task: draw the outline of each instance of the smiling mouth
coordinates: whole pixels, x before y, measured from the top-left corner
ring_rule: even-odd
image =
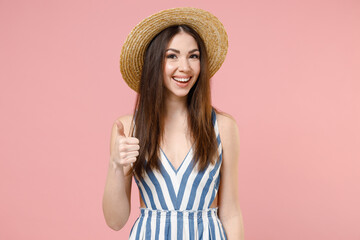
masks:
[[[175,77],[171,78],[176,81],[181,83],[185,83],[190,81],[191,77],[186,78],[182,78]]]

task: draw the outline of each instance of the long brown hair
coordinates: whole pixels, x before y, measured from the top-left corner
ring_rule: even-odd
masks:
[[[133,127],[133,134],[140,140],[140,147],[138,159],[134,164],[132,168],[137,177],[142,178],[144,172],[153,169],[159,169],[159,152],[160,144],[164,131],[164,101],[163,68],[166,49],[171,39],[179,32],[183,31],[193,36],[197,43],[200,51],[200,73],[196,82],[189,92],[187,98],[188,121],[191,137],[194,142],[194,164],[198,163],[199,171],[204,170],[208,164],[214,162],[214,157],[217,152],[216,138],[211,118],[212,109],[208,65],[208,57],[206,51],[204,42],[195,30],[186,25],[178,25],[167,28],[158,34],[150,43],[145,54],[138,96],[137,97],[134,113],[135,130]]]

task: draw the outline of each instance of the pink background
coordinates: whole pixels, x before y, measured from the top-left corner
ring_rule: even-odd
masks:
[[[110,128],[117,117],[132,111],[136,94],[123,83],[119,70],[120,49],[128,33],[143,18],[165,8],[184,6],[200,7],[214,13],[223,23],[229,34],[229,53],[223,66],[213,79],[213,105],[236,117],[239,126],[241,146],[239,186],[246,240],[360,239],[360,53],[360,0],[239,1],[186,1],[182,0],[124,1],[94,1],[0,0],[0,7],[0,219],[0,239],[126,239],[138,212],[138,192],[133,188],[133,209],[127,225],[119,233],[106,226],[102,213],[101,203],[109,157]]]

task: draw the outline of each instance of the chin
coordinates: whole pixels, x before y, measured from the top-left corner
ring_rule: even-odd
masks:
[[[179,98],[183,98],[188,96],[189,91],[173,91],[169,93],[174,96]]]
[[[166,92],[168,96],[174,96],[172,97],[182,98],[187,97],[187,96],[189,93],[191,88],[189,89],[166,89]]]

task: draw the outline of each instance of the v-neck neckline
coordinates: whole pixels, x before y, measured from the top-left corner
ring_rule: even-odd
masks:
[[[177,169],[176,170],[174,166],[171,162],[161,147],[160,148],[161,151],[165,157],[171,167],[175,173],[179,173],[178,172],[181,168],[187,158],[189,154],[193,148],[193,145],[195,144],[193,144],[188,151],[181,163]]]

